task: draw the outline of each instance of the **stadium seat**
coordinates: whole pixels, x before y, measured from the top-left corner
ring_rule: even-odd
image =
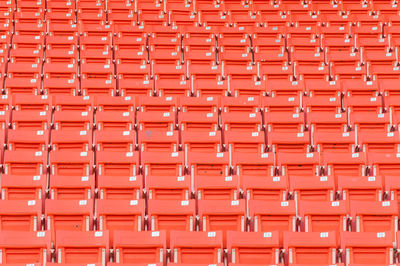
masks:
[[[45,175],[47,172],[47,152],[37,151],[4,151],[4,173],[10,175],[24,175],[24,176],[28,175],[32,176],[41,175]]]
[[[136,135],[135,131],[118,131],[100,130],[95,132],[94,136],[95,146],[97,151],[114,152],[134,152],[136,145]]]
[[[218,231],[198,232],[176,231],[171,231],[170,240],[171,256],[173,263],[189,263],[189,264],[193,263],[200,264],[198,263],[209,264],[222,263],[223,259],[223,239],[222,232]]]
[[[81,131],[75,130],[53,130],[51,133],[51,149],[54,151],[70,151],[85,152],[92,151],[93,149],[92,135],[92,131],[88,130],[79,130]]]
[[[337,186],[338,192],[343,200],[358,200],[377,201],[381,201],[383,193],[382,191],[383,187],[383,178],[380,176],[344,176],[338,176],[337,182]]]
[[[249,175],[243,177],[241,186],[243,190],[244,196],[248,201],[252,199],[256,200],[279,201],[286,201],[288,196],[288,182],[287,177],[283,176],[273,176],[269,177],[259,176],[253,176]]]
[[[190,176],[185,175],[183,176],[162,176],[152,175],[154,176],[149,176],[146,180],[145,186],[148,199],[165,200],[190,200],[192,192],[192,188]]]
[[[46,191],[47,183],[47,179],[46,175],[37,175],[33,176],[25,175],[27,176],[21,175],[18,176],[3,174],[1,180],[1,196],[3,200],[40,200],[44,198]]]
[[[0,202],[1,210],[0,215],[1,231],[42,231],[42,220],[41,216],[42,210],[42,200],[1,200]]]
[[[321,155],[317,152],[307,153],[298,154],[300,153],[285,153],[281,152],[276,155],[279,174],[283,176],[285,175],[289,176],[293,175],[300,176],[318,176],[320,172],[319,165],[320,161],[319,156]]]
[[[98,175],[98,190],[99,198],[102,199],[136,200],[137,199],[142,198],[143,180],[143,176],[139,175],[131,176],[108,176]]]
[[[124,153],[112,151],[102,151],[96,153],[96,161],[97,171],[99,176],[134,176],[139,173],[139,154],[136,152],[126,152]]]
[[[165,263],[167,254],[166,245],[166,233],[163,231],[144,231],[140,232],[122,231],[115,230],[114,235],[113,247],[114,253],[114,261],[119,265],[123,265],[124,263],[135,264],[161,263],[161,264]]]
[[[54,151],[50,152],[50,160],[51,164],[50,167],[50,171],[51,175],[76,176],[88,176],[93,174],[93,152],[91,151],[86,152],[86,151],[81,152],[77,151],[70,151]]]
[[[292,192],[294,196],[294,200],[298,201],[302,200],[323,201],[333,201],[335,198],[335,187],[336,187],[334,178],[331,176],[312,176],[308,177],[291,175],[289,181],[289,188]]]
[[[239,178],[236,174],[232,176],[228,176],[224,177],[217,176],[212,179],[206,178],[200,176],[196,176],[194,182],[194,189],[197,199],[214,200],[235,200],[239,199],[240,194],[239,183]]]
[[[79,200],[91,199],[94,198],[95,188],[95,179],[94,175],[82,176],[76,176],[52,175],[50,178],[49,193],[51,199],[66,200],[72,199]]]

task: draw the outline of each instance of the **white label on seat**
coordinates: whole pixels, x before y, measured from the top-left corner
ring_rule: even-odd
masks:
[[[350,39],[345,39],[344,41],[345,43],[349,43],[350,41]]]
[[[255,84],[257,86],[261,85],[261,82],[260,81],[256,81]]]
[[[146,67],[146,65],[140,65],[140,69],[145,69]]]
[[[254,97],[248,97],[248,99],[246,100],[250,101],[254,101]]]
[[[282,201],[281,204],[282,207],[287,207],[289,205],[288,201]]]
[[[371,97],[370,100],[371,102],[375,102],[377,100],[376,97]]]
[[[137,55],[143,55],[143,52],[139,51],[141,52],[137,52]]]
[[[392,53],[386,53],[386,56],[392,56]]]
[[[368,176],[368,181],[371,182],[375,181],[376,180],[375,176],[370,176],[369,178]]]
[[[245,57],[249,56],[248,55],[247,53],[244,53],[240,56]]]
[[[143,81],[143,84],[149,84],[149,82],[150,81],[147,80]]]
[[[207,118],[212,117],[213,117],[213,113],[207,113],[206,116]]]
[[[219,158],[223,157],[224,154],[222,153],[218,153],[217,152],[216,157]]]
[[[387,135],[387,137],[393,137],[394,135],[394,133],[392,132],[388,132]]]
[[[320,235],[321,238],[327,238],[329,236],[328,232],[321,232]]]
[[[369,81],[365,83],[370,86],[371,85],[373,84],[372,81]]]
[[[177,179],[178,182],[181,182],[185,180],[185,177],[183,176],[178,176]]]
[[[329,85],[330,84],[331,85],[335,85],[337,83],[334,81],[330,81]]]
[[[131,96],[128,96],[124,97],[124,100],[128,101],[131,100]]]
[[[259,132],[252,132],[252,137],[256,137],[259,136]]]
[[[133,152],[127,152],[126,155],[126,157],[132,157],[133,156]]]
[[[138,201],[136,200],[131,200],[130,203],[131,206],[137,205],[138,203]]]
[[[79,203],[79,205],[87,205],[87,200],[80,200]]]
[[[28,202],[28,206],[34,206],[36,203],[36,201],[34,200],[29,200]]]
[[[211,68],[212,70],[216,70],[217,68],[217,66],[212,66]],[[221,85],[223,83],[219,84],[218,82],[218,85]]]
[[[270,232],[264,232],[264,236],[263,234],[264,238],[268,238],[272,237],[272,233]]]
[[[349,137],[349,132],[346,132],[341,135],[344,137]]]
[[[219,81],[218,80],[217,85],[223,85],[223,81]]]
[[[42,152],[40,151],[36,152],[35,151],[35,156],[42,156]]]
[[[97,237],[102,237],[103,236],[103,232],[99,231],[95,231],[95,232],[94,236]]]
[[[335,102],[336,100],[336,98],[335,97],[331,97],[330,100],[330,102]]]
[[[107,40],[107,37],[102,37],[101,40],[103,41]]]
[[[353,153],[352,156],[352,158],[358,158],[359,157],[359,153]]]
[[[249,117],[252,118],[256,117],[256,114],[255,113],[251,113],[250,112]]]
[[[45,116],[46,115],[46,111],[43,111],[38,114],[41,116]]]
[[[36,181],[40,180],[41,179],[40,175],[35,175],[37,176],[33,176],[33,180]]]
[[[170,115],[170,113],[168,112],[164,112],[163,115],[163,117],[169,117]]]
[[[130,176],[129,179],[129,181],[136,181],[137,180],[136,176]]]
[[[84,111],[86,112],[82,112],[81,115],[82,116],[88,116],[88,112]]]
[[[226,182],[232,181],[232,176],[226,176],[225,179]]]
[[[209,132],[209,136],[216,136],[216,132]]]
[[[261,158],[268,158],[269,156],[269,154],[267,153],[262,153],[261,156]]]
[[[89,179],[89,177],[87,176],[82,176],[81,179],[82,182],[88,181]]]
[[[340,114],[335,114],[335,118],[341,118],[343,116]]]
[[[181,202],[181,206],[188,206],[189,205],[189,201],[188,200],[184,200],[182,201]]]
[[[138,37],[140,38],[136,38],[137,43],[138,42],[142,41],[142,38]]]
[[[105,70],[106,69],[110,68],[110,65],[106,64],[108,65],[104,65]]]
[[[398,71],[399,69],[399,67],[397,66],[395,67],[393,67],[394,72],[395,71]]]
[[[44,231],[40,231],[39,233],[38,231],[36,236],[39,237],[45,237],[45,232]]]
[[[385,232],[378,232],[377,234],[377,238],[384,238],[385,236]]]
[[[299,114],[295,113],[295,115],[294,113],[292,117],[295,118],[299,118]]]
[[[289,97],[288,100],[290,102],[292,102],[296,99],[293,97]]]
[[[308,158],[313,158],[313,153],[307,153],[306,156]]]
[[[297,133],[297,137],[304,137],[304,133],[302,131],[301,133]]]
[[[353,57],[355,56],[355,53],[350,53],[350,56]]]
[[[373,28],[372,26],[372,30],[377,30],[377,27],[375,25]]]
[[[171,157],[177,157],[178,156],[178,152],[172,152],[171,155]]]
[[[344,27],[342,25],[340,28],[339,26],[339,30],[344,30]]]
[[[328,177],[326,176],[321,176],[320,179],[321,182],[324,182],[328,180]]]
[[[5,111],[0,111],[0,115],[5,115]]]
[[[383,118],[384,116],[384,114],[378,114],[378,118]]]
[[[87,156],[87,152],[80,152],[80,156],[82,157]]]
[[[208,232],[208,237],[216,237],[216,232]]]
[[[213,97],[207,97],[207,99],[205,100],[209,101],[213,101]]]
[[[248,70],[252,70],[252,66],[247,66],[246,70],[247,69]]]
[[[70,84],[74,83],[75,79],[69,79],[68,82]]]
[[[400,153],[397,153],[396,156],[398,159],[400,157]]]
[[[68,64],[68,68],[72,68],[73,66],[73,64]]]
[[[80,135],[87,135],[87,131],[83,130],[85,131],[80,131]]]
[[[207,51],[206,56],[211,56],[211,52],[208,52]]]
[[[232,202],[231,200],[231,205],[234,206],[238,206],[239,205],[239,201],[237,200],[233,200]]]
[[[340,202],[339,204],[339,201],[333,201],[331,205],[331,206],[335,207],[339,206]]]
[[[44,131],[43,130],[39,130],[38,132],[37,130],[37,135],[43,135],[44,133]]]
[[[279,182],[280,181],[280,177],[278,176],[274,177],[273,177],[272,181],[273,179],[273,182]]]
[[[123,117],[125,117],[129,116],[129,112],[123,112]]]
[[[172,56],[176,56],[177,55],[177,52],[173,52],[171,53]],[[178,67],[178,66],[177,67]],[[177,68],[178,69],[178,68]]]
[[[390,206],[390,201],[383,201],[382,204],[383,208],[384,207]]]
[[[37,64],[32,64],[32,68],[37,68]]]
[[[2,95],[2,99],[8,99],[8,95]]]
[[[123,131],[123,136],[127,136],[130,135],[130,131]]]
[[[172,131],[168,131],[167,133],[166,131],[166,136],[173,136],[173,132]]]
[[[48,96],[47,95],[43,95],[42,94],[41,99],[48,99]]]

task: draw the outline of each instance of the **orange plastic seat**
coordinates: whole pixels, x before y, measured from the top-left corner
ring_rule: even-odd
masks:
[[[2,200],[0,203],[0,225],[2,231],[38,231],[42,230],[42,221],[41,217],[42,209],[42,200]]]

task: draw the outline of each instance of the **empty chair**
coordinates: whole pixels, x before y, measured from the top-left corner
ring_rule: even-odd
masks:
[[[383,180],[381,176],[338,176],[337,184],[338,192],[343,200],[357,200],[378,201],[382,201],[383,191]]]
[[[248,176],[244,176],[242,182],[242,186],[246,200],[254,199],[257,200],[280,201],[286,201],[288,194],[288,182],[287,177],[283,176],[273,176],[269,177],[259,176]]]
[[[146,180],[145,186],[148,199],[167,200],[188,200],[191,196],[191,181],[190,177],[186,175],[182,176],[160,176],[152,175],[154,176],[149,176]]]
[[[11,199],[12,200],[39,200],[43,199],[46,191],[47,179],[45,175],[37,175],[33,176],[27,175],[23,175],[19,176],[3,174],[1,178],[1,196],[3,200]]]
[[[335,198],[335,179],[331,176],[312,176],[308,177],[298,176],[290,176],[289,185],[290,183],[290,191],[293,191],[295,201],[303,200],[324,201],[333,201]]]
[[[41,214],[42,210],[42,200],[0,200],[0,225],[2,231],[40,231],[42,228]]]

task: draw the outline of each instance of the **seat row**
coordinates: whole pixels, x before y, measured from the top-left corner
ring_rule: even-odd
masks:
[[[203,265],[215,264],[221,266],[224,262],[230,265],[252,265],[260,263],[279,265],[286,263],[290,265],[307,265],[317,262],[321,265],[335,265],[339,262],[360,264],[375,264],[386,265],[396,263],[398,255],[394,246],[394,237],[384,232],[374,233],[360,233],[344,232],[337,236],[335,232],[308,233],[300,233],[286,232],[284,236],[284,249],[279,248],[279,238],[277,232],[244,233],[236,232],[227,232],[227,250],[223,250],[223,241],[221,232],[217,231],[203,232],[186,232],[172,231],[169,239],[164,231],[136,232],[116,231],[113,237],[114,241],[113,245],[109,245],[109,231],[81,232],[72,232],[58,231],[54,246],[54,252],[52,252],[51,243],[48,232],[44,231],[36,232],[15,232],[1,231],[0,236],[0,245],[3,263],[42,263],[42,265],[60,265],[60,263],[97,263],[101,265],[130,265],[135,264],[144,265],[149,263],[157,265],[186,265],[190,264]],[[365,249],[375,251],[366,253]],[[58,264],[50,264],[51,260]],[[168,243],[171,249],[166,249]]]

